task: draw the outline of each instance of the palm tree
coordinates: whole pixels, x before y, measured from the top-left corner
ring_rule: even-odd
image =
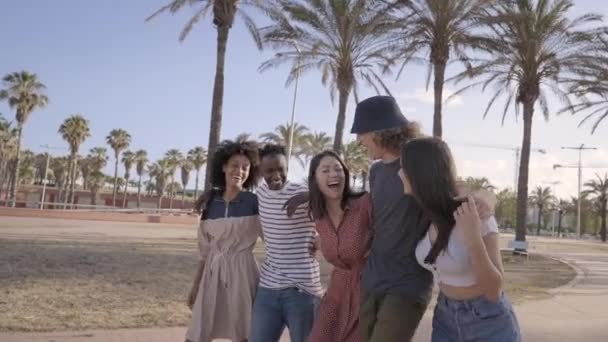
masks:
[[[141,194],[142,178],[145,171],[145,168],[148,162],[148,158],[146,150],[138,150],[135,154],[136,171],[138,176],[138,183],[137,208],[139,209],[141,205]]]
[[[219,142],[222,123],[222,114],[224,90],[224,76],[226,49],[230,30],[234,22],[236,16],[239,15],[251,33],[260,49],[261,45],[256,26],[251,17],[247,14],[246,9],[258,5],[263,0],[203,0],[199,1],[189,0],[171,0],[168,4],[162,7],[145,20],[148,21],[161,13],[166,12],[173,14],[188,6],[195,7],[194,14],[184,27],[178,40],[183,41],[191,31],[195,24],[199,22],[209,11],[212,11],[212,21],[217,31],[216,66],[212,100],[210,127],[208,150],[210,155],[213,155]],[[210,189],[210,176],[212,172],[211,164],[207,164],[206,173],[205,190]]]
[[[106,138],[107,144],[111,146],[114,151],[115,164],[114,177],[114,183],[112,205],[116,207],[116,198],[118,187],[118,168],[120,157],[120,153],[124,150],[128,148],[131,142],[131,138],[130,134],[126,131],[122,129],[113,129],[110,133]]]
[[[348,100],[352,92],[358,102],[357,90],[359,83],[363,82],[371,86],[380,94],[380,89],[390,94],[375,67],[390,64],[389,57],[394,48],[389,42],[388,34],[394,27],[396,22],[390,13],[394,5],[376,1],[352,0],[275,0],[265,2],[263,10],[271,21],[271,25],[262,29],[260,33],[264,42],[278,51],[275,56],[262,64],[259,70],[264,71],[289,62],[292,66],[286,84],[288,85],[303,73],[315,69],[320,71],[322,84],[330,86],[330,98],[332,102],[338,92],[338,110],[333,148],[337,152],[341,152]]]
[[[512,227],[516,220],[516,209],[517,197],[514,191],[510,189],[503,189],[496,194],[497,201],[495,211],[495,216],[498,222],[500,227]]]
[[[298,160],[303,168],[306,168],[306,166],[313,157],[318,154],[326,150],[331,149],[332,138],[324,132],[313,132],[315,133],[308,134],[303,137],[303,143],[301,147],[301,154],[298,159]]]
[[[88,190],[88,177],[90,176],[91,168],[91,161],[87,158],[82,158],[84,159],[80,159],[79,166],[81,174],[83,181],[83,190]]]
[[[605,174],[602,178],[600,175],[596,174],[597,179],[590,180],[584,184],[587,188],[585,193],[592,196],[596,202],[596,205],[599,213],[601,225],[600,226],[600,235],[603,242],[606,242],[607,236],[606,217],[608,209],[608,174]]]
[[[126,206],[127,195],[129,183],[130,173],[134,163],[135,163],[135,155],[136,154],[131,151],[125,151],[122,158],[122,162],[125,168],[124,178],[125,180],[125,185],[123,199],[122,207],[125,208]]]
[[[484,117],[499,97],[506,96],[505,106],[502,117],[503,123],[510,107],[514,105],[516,115],[520,112],[520,104],[523,108],[523,137],[517,194],[518,194],[516,241],[525,241],[529,167],[532,126],[535,105],[539,105],[543,115],[548,119],[550,111],[548,107],[547,92],[555,93],[560,100],[568,101],[565,91],[561,89],[559,82],[563,78],[577,72],[577,65],[585,62],[581,55],[592,47],[595,31],[580,27],[600,20],[602,16],[589,14],[570,20],[569,12],[573,5],[572,0],[520,0],[516,1],[497,1],[492,8],[490,35],[484,48],[488,50],[487,58],[480,57],[477,63],[454,78],[457,82],[469,78],[484,78],[456,92],[455,94],[480,85],[483,91],[490,86],[494,93],[485,110]]]
[[[36,171],[35,168],[35,154],[30,150],[26,150],[22,152],[22,162],[20,165],[19,175],[20,179],[20,184],[32,184],[34,181]]]
[[[87,157],[90,164],[91,172],[96,171],[101,172],[106,165],[109,159],[107,153],[107,149],[104,147],[93,147],[90,151]]]
[[[495,188],[486,177],[477,178],[473,177],[467,177],[464,181],[469,192],[473,192],[475,191],[482,190],[493,191]]]
[[[240,134],[236,136],[235,141],[240,142],[250,141],[251,135],[250,133],[240,133]]]
[[[168,163],[170,179],[171,184],[175,183],[174,176],[175,178],[175,173],[183,157],[182,153],[176,149],[172,149],[167,151],[165,155],[165,159]],[[175,193],[174,191],[175,187],[171,187],[168,189],[170,200],[170,209],[172,209],[173,200]]]
[[[11,162],[16,154],[17,138],[17,131],[15,128],[11,127],[11,123],[7,121],[2,117],[0,115],[0,197],[1,199],[2,190],[4,187],[5,182],[9,177],[8,175],[10,171],[9,167]]]
[[[434,102],[433,135],[441,138],[443,130],[442,123],[443,88],[444,88],[446,67],[452,57],[462,61],[467,61],[466,51],[471,48],[479,48],[484,42],[484,38],[479,36],[474,32],[491,0],[412,0],[403,2],[401,7],[403,15],[397,19],[398,28],[396,32],[403,42],[397,51],[397,59],[403,60],[399,76],[408,62],[419,62],[428,63],[427,90],[429,85],[432,72],[434,81]]]
[[[551,188],[538,186],[533,192],[530,196],[529,201],[530,199],[530,204],[535,206],[538,208],[537,223],[537,230],[536,235],[540,235],[541,225],[542,218],[544,213],[544,209],[548,208],[554,201],[555,199],[551,192]]]
[[[561,110],[560,113],[568,112],[577,113],[587,112],[587,114],[580,123],[579,127],[593,118],[597,118],[592,126],[591,133],[595,133],[601,122],[608,117],[608,34],[598,36],[598,49],[591,50],[586,64],[580,68],[578,77],[570,80],[571,85],[570,92],[576,96],[580,101]]]
[[[190,159],[196,172],[195,181],[195,191],[194,198],[196,199],[198,198],[199,182],[199,178],[200,170],[207,161],[207,153],[203,147],[198,146],[188,151],[188,159]]]
[[[66,198],[65,203],[73,204],[75,184],[77,172],[77,155],[81,144],[91,135],[88,121],[81,114],[74,114],[63,122],[58,131],[58,132],[68,144],[70,149],[70,163],[68,175],[68,181],[70,185],[69,194]]]
[[[366,150],[362,145],[355,141],[352,141],[344,146],[342,154],[342,157],[353,178],[353,185],[356,184],[356,180],[360,174],[364,179],[366,175],[369,168],[369,158],[368,154]],[[367,180],[363,179],[363,185],[364,187]]]
[[[155,190],[157,194],[158,198],[157,208],[161,210],[162,201],[165,191],[167,187],[167,182],[169,178],[170,170],[170,163],[165,159],[163,159],[150,166],[150,170],[149,173],[151,177],[154,177]]]
[[[61,199],[64,195],[63,193],[65,184],[67,179],[67,171],[69,162],[68,158],[64,157],[58,157],[52,159],[50,165],[54,175],[55,181],[56,186],[59,191],[56,201],[61,201]]]
[[[185,209],[185,199],[186,189],[190,178],[190,174],[192,171],[194,167],[193,163],[189,158],[185,158],[180,161],[181,179],[182,184],[183,188],[182,195],[182,209]]]
[[[270,132],[259,135],[261,140],[266,143],[271,143],[280,145],[287,146],[290,138],[290,124],[283,125],[279,125],[275,128],[274,132]],[[293,128],[292,156],[298,158],[302,155],[302,148],[304,144],[305,138],[310,130],[305,126],[294,122]]]
[[[97,205],[97,195],[100,189],[102,189],[105,183],[106,179],[105,175],[101,171],[95,170],[90,173],[88,180],[88,186],[90,190],[91,194],[91,205]]]
[[[568,212],[569,212],[571,208],[571,204],[567,200],[561,199],[557,202],[558,217],[557,238],[561,237],[563,215]]]
[[[150,180],[144,182],[145,186],[145,191],[146,191],[148,196],[152,196],[155,190],[156,186],[154,182]]]
[[[17,123],[17,136],[15,162],[15,166],[12,177],[13,181],[10,186],[8,204],[11,208],[16,205],[16,198],[17,188],[19,184],[19,174],[21,159],[20,155],[23,130],[25,124],[30,115],[34,110],[45,107],[48,103],[48,97],[44,94],[45,86],[38,78],[36,74],[25,71],[11,73],[5,76],[2,80],[4,89],[0,89],[0,100],[7,100],[10,108],[15,110],[15,115]]]
[[[40,153],[35,155],[35,179],[34,183],[37,184],[42,184],[44,181],[46,169],[46,162],[48,154],[49,153]]]

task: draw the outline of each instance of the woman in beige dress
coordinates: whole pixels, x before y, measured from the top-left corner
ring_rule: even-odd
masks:
[[[258,204],[256,195],[249,191],[257,182],[257,170],[259,163],[257,144],[250,142],[240,142],[224,141],[213,156],[212,191],[203,194],[197,203],[197,207],[202,214],[198,234],[198,240],[200,252],[200,263],[189,298],[189,304],[192,310],[192,321],[187,332],[186,341],[193,342],[210,342],[215,339],[228,339],[234,342],[246,341],[249,335],[253,301],[259,277],[257,265],[253,255],[253,249],[261,232],[261,228],[258,215]]]

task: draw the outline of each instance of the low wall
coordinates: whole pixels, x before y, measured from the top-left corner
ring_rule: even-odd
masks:
[[[5,216],[18,217],[41,218],[77,220],[107,221],[122,222],[151,223],[180,224],[195,225],[199,219],[195,216],[183,215],[176,216],[165,214],[149,214],[133,213],[105,212],[54,210],[44,210],[25,208],[4,208],[0,207],[0,217]]]

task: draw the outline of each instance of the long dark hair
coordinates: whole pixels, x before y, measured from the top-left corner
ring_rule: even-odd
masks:
[[[438,233],[425,262],[433,264],[439,254],[447,248],[449,238],[455,224],[453,213],[463,202],[455,199],[457,195],[456,184],[456,177],[454,163],[450,150],[446,143],[439,139],[430,137],[414,139],[404,144],[401,151],[401,166],[404,173],[411,186],[412,194],[421,207],[425,215],[437,227]]]
[[[351,189],[350,180],[350,172],[343,161],[338,154],[333,151],[328,150],[320,153],[313,157],[310,165],[308,178],[309,192],[309,216],[315,220],[320,220],[327,216],[327,210],[325,198],[316,180],[316,173],[321,161],[324,157],[331,157],[336,159],[340,164],[345,174],[344,185],[344,189],[342,195],[341,205],[344,210],[349,199],[362,196],[365,192],[356,192]]]

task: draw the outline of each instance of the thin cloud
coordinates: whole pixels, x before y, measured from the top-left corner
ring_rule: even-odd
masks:
[[[404,93],[398,96],[399,99],[408,102],[413,100],[414,101],[427,104],[434,104],[434,93],[430,88],[428,91],[424,88],[420,87],[415,89],[413,93],[409,92]],[[448,100],[447,99],[455,93],[450,89],[444,87],[443,94],[444,104],[449,108],[457,107],[462,106],[464,102],[462,97],[458,95]]]

